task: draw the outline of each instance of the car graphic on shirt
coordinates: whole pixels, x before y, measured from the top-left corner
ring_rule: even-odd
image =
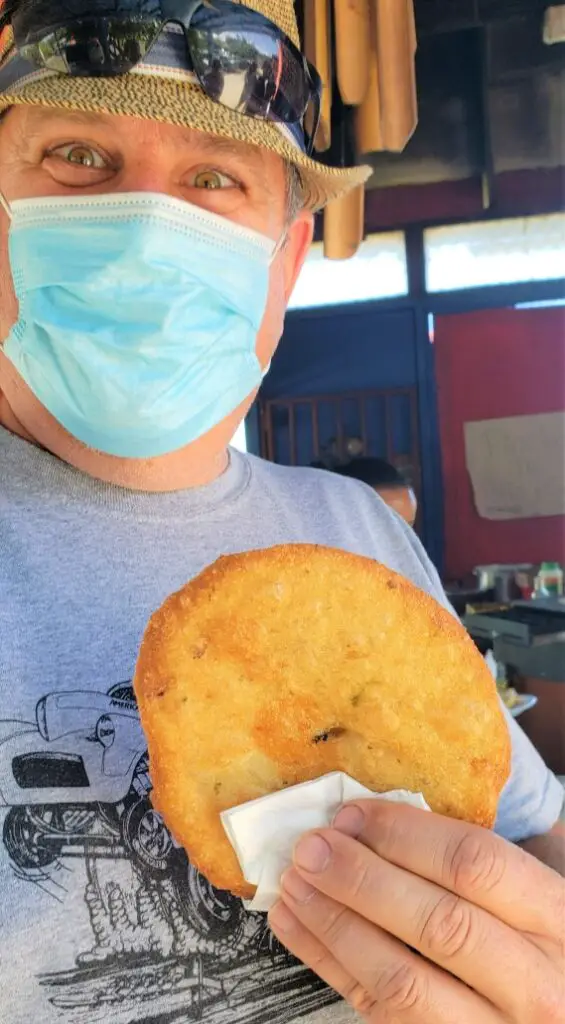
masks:
[[[112,687],[107,693],[80,690],[49,694],[38,701],[35,723],[0,722],[0,760],[9,762],[12,769],[4,773],[0,798],[5,805],[14,806],[25,804],[92,803],[116,804],[127,796],[139,760],[146,752],[146,743],[141,726],[132,687],[128,683]]]
[[[80,690],[46,694],[36,705],[35,721],[0,720],[0,809],[5,808],[2,840],[17,879],[37,886],[42,900],[52,895],[65,913],[65,896],[70,893],[91,925],[82,935],[73,961],[59,966],[55,950],[52,970],[39,976],[40,986],[60,1020],[70,1024],[118,1021],[145,1024],[160,1020],[181,1023],[202,1020],[215,1024],[284,1024],[333,1004],[340,998],[302,964],[292,958],[271,933],[266,916],[246,911],[241,900],[212,886],[191,863],[151,804],[148,754],[131,682],[124,682],[105,692]]]
[[[145,870],[163,870],[169,857],[178,847],[150,803],[147,748],[131,683],[113,686],[107,693],[80,690],[48,694],[37,703],[35,723],[0,722],[0,759],[3,763],[0,803],[11,808],[4,824],[4,840],[14,862],[21,868],[45,867],[65,853],[70,856],[81,853],[81,847],[88,846],[90,854],[117,856],[120,845],[126,854],[141,859]]]
[[[13,864],[22,873],[44,871],[64,858],[81,857],[131,860],[144,878],[170,878],[182,892],[185,911],[200,934],[233,929],[242,912],[242,904],[230,895],[214,889],[192,865],[151,804],[147,747],[130,681],[114,686],[107,692],[79,690],[47,694],[36,705],[36,722],[0,721],[0,806],[9,807],[3,826],[3,843]]]

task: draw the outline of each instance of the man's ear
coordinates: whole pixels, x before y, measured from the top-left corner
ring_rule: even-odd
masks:
[[[314,230],[314,215],[307,211],[302,211],[288,228],[285,243],[281,251],[281,258],[283,262],[284,272],[285,302],[288,303],[297,280],[305,261],[312,242]]]

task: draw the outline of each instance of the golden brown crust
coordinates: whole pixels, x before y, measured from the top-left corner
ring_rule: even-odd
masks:
[[[221,558],[166,602],[150,621],[140,651],[134,683],[149,748],[154,802],[193,863],[215,885],[245,897],[252,896],[218,816],[222,810],[337,769],[344,771],[377,793],[399,787],[423,793],[432,810],[491,828],[494,823],[498,798],[510,770],[510,739],[490,672],[462,626],[432,598],[403,578],[371,560],[334,549],[304,545],[287,545]]]

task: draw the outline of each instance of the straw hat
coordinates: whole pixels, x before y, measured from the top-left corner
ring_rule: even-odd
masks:
[[[367,167],[343,168],[329,167],[306,156],[300,149],[286,126],[254,119],[230,110],[210,100],[190,78],[189,73],[156,65],[137,68],[125,75],[113,78],[76,78],[43,71],[36,72],[16,82],[0,95],[0,114],[11,105],[33,105],[140,117],[203,131],[268,149],[293,164],[299,171],[307,207],[318,209],[366,181],[372,171]],[[247,0],[246,5],[260,12],[280,28],[299,46],[299,37],[296,17],[292,0]],[[1,55],[9,40],[4,38],[0,47],[0,89],[1,85]]]

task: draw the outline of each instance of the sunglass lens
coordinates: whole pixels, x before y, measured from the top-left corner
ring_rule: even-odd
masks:
[[[22,55],[35,66],[74,76],[111,76],[127,73],[143,59],[159,35],[161,27],[160,22],[139,21],[132,19],[91,18],[82,20],[68,27],[57,28],[38,42],[29,41],[19,48]]]
[[[252,30],[244,25],[227,28],[214,25],[215,15],[204,7],[189,30],[189,43],[194,69],[206,93],[213,99],[231,109],[256,117],[273,117],[287,123],[296,123],[302,119],[308,102],[308,93],[303,68],[295,55],[274,31],[255,26]]]

